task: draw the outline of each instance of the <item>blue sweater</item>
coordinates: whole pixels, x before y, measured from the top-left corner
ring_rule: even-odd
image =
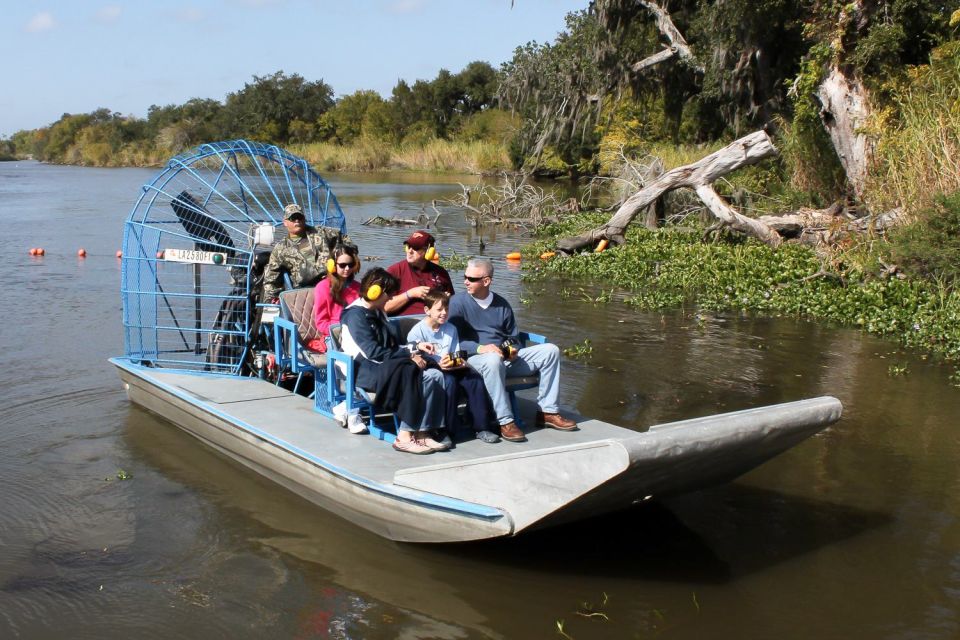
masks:
[[[518,338],[518,331],[513,311],[510,304],[502,297],[495,293],[492,303],[487,309],[483,309],[471,295],[454,295],[450,300],[448,320],[458,329],[461,348],[471,354],[476,354],[479,345],[492,344],[499,345],[508,337]]]

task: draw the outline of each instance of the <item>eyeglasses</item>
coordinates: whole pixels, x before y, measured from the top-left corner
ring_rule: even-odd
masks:
[[[354,266],[354,262],[352,261],[350,262],[346,262],[342,263],[338,262],[336,266],[339,268],[350,268]]]
[[[489,276],[482,276],[476,277],[466,276],[465,274],[464,279],[467,281],[474,283],[478,282]]]

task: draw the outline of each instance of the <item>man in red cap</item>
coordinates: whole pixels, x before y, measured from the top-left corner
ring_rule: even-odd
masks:
[[[420,230],[411,234],[404,242],[405,259],[390,266],[387,271],[400,280],[400,291],[386,303],[385,310],[387,314],[393,316],[423,314],[423,298],[431,288],[441,289],[449,295],[453,295],[454,291],[449,273],[442,267],[427,259],[427,251],[435,245],[435,239],[428,231]]]

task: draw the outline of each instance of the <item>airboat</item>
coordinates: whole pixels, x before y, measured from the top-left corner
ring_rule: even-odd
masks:
[[[504,537],[628,508],[650,499],[688,492],[732,480],[839,420],[843,408],[835,397],[823,397],[651,426],[642,432],[573,414],[580,430],[564,434],[547,429],[527,429],[528,442],[493,446],[475,441],[462,442],[452,451],[430,456],[399,455],[384,444],[391,434],[378,429],[367,436],[350,435],[331,414],[333,376],[321,367],[313,368],[313,385],[300,386],[296,359],[277,352],[276,325],[282,321],[283,310],[259,301],[259,278],[273,242],[283,235],[282,212],[286,203],[300,203],[309,223],[347,230],[343,211],[329,185],[305,161],[276,146],[240,140],[206,144],[173,158],[141,191],[125,223],[122,254],[121,289],[125,354],[112,359],[130,400],[179,427],[213,449],[325,509],[391,540],[426,543],[455,542]],[[535,403],[519,398],[520,419],[532,425]],[[297,377],[297,385],[281,383]]]

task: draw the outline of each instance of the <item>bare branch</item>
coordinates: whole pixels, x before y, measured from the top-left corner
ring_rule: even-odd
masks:
[[[670,42],[670,55],[664,56],[662,51],[633,65],[634,70],[638,71],[668,59],[676,55],[686,64],[702,75],[705,70],[691,51],[684,37],[674,24],[669,14],[665,9],[654,2],[647,0],[638,0],[638,3],[652,13],[655,19],[657,29]],[[644,65],[644,61],[648,61],[658,56],[662,58]],[[643,65],[637,70],[637,65]]]

